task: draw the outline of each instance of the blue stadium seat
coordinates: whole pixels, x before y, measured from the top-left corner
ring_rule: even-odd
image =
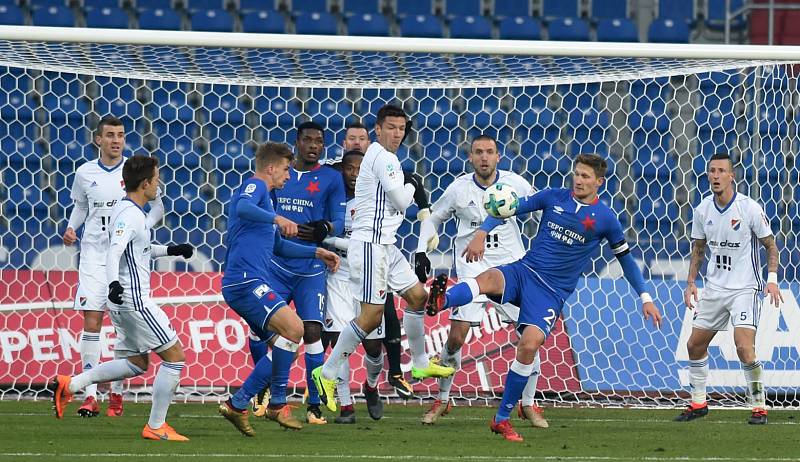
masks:
[[[665,238],[672,235],[673,224],[677,225],[680,220],[678,204],[673,200],[674,194],[674,187],[669,179],[645,182],[641,180],[636,183],[636,192],[639,202],[634,218],[637,227],[653,236]]]
[[[708,28],[717,30],[724,29],[726,20],[726,16],[725,8],[726,0],[706,0],[705,5],[705,23]],[[743,15],[738,15],[731,21],[730,26],[732,30],[739,30],[745,27],[747,22]],[[744,4],[744,0],[729,0],[730,4],[730,12],[733,12],[741,8]]]
[[[560,134],[561,128],[554,111],[544,108],[525,108],[520,111],[521,123],[519,129],[523,131],[520,154],[524,156],[528,156],[555,153],[557,151],[555,146],[558,140]]]
[[[0,91],[0,116],[3,121],[31,121],[33,118],[33,111],[36,106],[30,94],[21,89],[17,89],[9,92],[5,91]]]
[[[422,15],[431,15],[434,13],[433,6],[433,0],[395,0],[395,12],[399,17]]]
[[[581,110],[595,107],[595,99],[599,96],[601,88],[599,83],[580,83],[569,85],[558,85],[556,88],[559,93],[562,94],[562,101],[561,106],[568,110],[575,108]]]
[[[435,17],[431,15],[407,15],[400,23],[400,35],[406,37],[443,38],[443,30],[441,22]]]
[[[260,125],[266,127],[280,127],[286,129],[295,126],[295,121],[302,111],[299,103],[295,100],[289,100],[279,97],[270,98],[262,96],[254,98],[253,107],[255,111],[260,117]]]
[[[648,35],[648,41],[655,43],[689,43],[690,35],[690,30],[688,24],[678,19],[666,18],[657,18],[650,24]]]
[[[13,4],[4,4],[0,6],[0,24],[5,25],[25,25],[25,19],[22,10],[17,6]]]
[[[51,126],[49,131],[48,146],[50,154],[57,159],[61,158],[78,159],[91,159],[96,158],[96,150],[91,145],[91,137],[84,124],[78,124],[76,125],[64,125],[59,127]]]
[[[575,0],[543,0],[542,9],[542,16],[548,20],[557,17],[570,17],[577,18],[581,16],[579,10],[579,1]]]
[[[590,41],[590,32],[589,25],[585,20],[574,17],[563,17],[557,18],[551,21],[548,26],[549,36],[549,40],[560,41]]]
[[[509,16],[501,20],[498,27],[499,39],[516,40],[540,40],[541,36],[541,24],[539,20],[528,16]]]
[[[531,2],[526,0],[494,0],[492,12],[494,17],[497,18],[502,19],[506,17],[514,17],[516,16],[527,17],[532,15]]]
[[[701,106],[695,113],[695,122],[697,123],[699,131],[712,131],[716,130],[733,131],[736,123],[736,117],[734,113],[730,111],[725,111],[718,108],[712,108]],[[714,95],[709,95],[706,99],[712,99]]]
[[[343,14],[348,15],[369,14],[382,13],[381,6],[381,0],[343,0],[342,11]]]
[[[183,0],[186,9],[191,12],[194,12],[198,10],[225,10],[227,6],[228,0]]]
[[[380,75],[396,75],[402,71],[397,60],[394,56],[383,54],[376,54],[366,53],[362,54],[354,51],[351,55],[351,63],[356,74],[374,72]]]
[[[94,8],[87,11],[86,16],[86,26],[92,28],[105,28],[128,29],[130,20],[127,13],[119,7],[103,7],[101,8]]]
[[[589,106],[566,106],[569,107],[576,107],[576,110],[569,112],[567,119],[567,126],[571,129],[573,139],[570,145],[570,151],[573,155],[581,153],[594,153],[606,156],[608,153],[608,145],[606,141],[606,134],[610,126],[610,117],[607,111],[599,111]]]
[[[260,10],[262,11],[250,11],[242,15],[242,31],[248,33],[275,33],[280,34],[285,33],[285,19],[281,13],[277,11]]]
[[[50,5],[52,6],[43,7],[35,9],[32,14],[32,25],[37,26],[62,27],[73,27],[75,24],[75,19],[72,11],[69,7]]]
[[[191,30],[197,31],[220,32],[232,32],[234,29],[234,20],[230,13],[224,10],[194,10],[190,19]]]
[[[694,22],[697,16],[697,13],[695,7],[695,0],[658,0],[658,19],[671,19],[680,20],[689,24]]]
[[[345,77],[351,73],[348,65],[341,55],[331,52],[302,52],[299,57],[300,67],[307,76],[313,78],[325,78],[334,75],[341,77]]]
[[[255,11],[268,11],[277,10],[277,6],[274,1],[270,0],[238,0],[238,12],[245,13]]]
[[[628,0],[591,0],[590,17],[594,20],[621,18],[629,18],[628,4]]]
[[[178,12],[171,9],[166,9],[156,8],[154,9],[148,9],[140,12],[139,19],[139,28],[150,30],[181,30],[182,19]]]
[[[120,8],[121,4],[120,0],[83,0],[82,3],[83,8],[88,11],[93,9],[106,8]]]
[[[357,36],[389,36],[389,24],[385,17],[379,13],[365,13],[363,14],[356,14],[348,18],[347,23],[347,29],[348,35]]]
[[[329,4],[328,0],[292,0],[290,12],[294,15],[316,12],[329,12]]]
[[[482,16],[456,16],[450,22],[450,38],[475,39],[492,39],[492,27],[488,20]]]
[[[215,125],[237,125],[243,123],[245,110],[240,103],[237,95],[229,91],[226,85],[214,85],[211,90],[207,90],[203,95],[202,106],[207,119]]]
[[[631,20],[624,18],[617,18],[613,19],[601,19],[597,25],[597,40],[601,42],[639,42],[639,37],[638,28]]]
[[[134,3],[137,10],[140,11],[156,9],[173,9],[173,0],[136,0],[131,3]]]
[[[482,0],[444,0],[444,12],[448,17],[457,16],[483,16],[482,5]]]
[[[338,24],[336,18],[331,14],[324,12],[312,12],[307,14],[303,14],[296,17],[295,22],[296,34],[335,35],[338,33]]]

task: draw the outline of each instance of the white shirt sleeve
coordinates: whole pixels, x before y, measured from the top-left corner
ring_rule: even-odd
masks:
[[[395,189],[400,188],[404,185],[404,178],[401,166],[397,157],[386,152],[384,152],[378,155],[373,167],[375,176],[379,181],[384,190],[387,194]]]
[[[70,196],[74,203],[74,206],[69,218],[68,228],[70,227],[74,230],[76,230],[85,222],[89,209],[88,197],[84,189],[80,171],[77,171],[74,177]]]
[[[762,207],[755,201],[751,200],[750,205],[749,222],[750,228],[759,240],[772,235],[773,235],[769,221]]]
[[[700,202],[702,203],[696,208],[695,208],[692,220],[691,231],[690,235],[691,239],[699,239],[706,240],[706,235],[704,229],[704,222],[705,220],[703,212],[704,208],[703,206],[704,202]]]
[[[111,226],[111,233],[108,253],[106,257],[106,279],[108,283],[119,280],[119,262],[129,242],[135,237],[138,227],[136,222],[128,211],[121,211],[115,218]],[[141,213],[137,209],[136,213]]]

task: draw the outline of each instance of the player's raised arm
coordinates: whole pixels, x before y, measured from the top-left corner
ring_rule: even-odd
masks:
[[[236,211],[239,218],[246,220],[265,223],[273,223],[279,227],[282,234],[288,237],[294,237],[297,233],[297,224],[289,220],[261,207],[258,205],[264,195],[268,194],[266,185],[263,181],[256,179],[250,179],[242,187],[240,194],[240,198],[237,204]]]
[[[607,233],[606,238],[610,244],[612,251],[622,267],[624,276],[627,281],[634,289],[641,299],[643,316],[647,320],[651,318],[655,327],[660,328],[662,317],[660,312],[654,303],[652,297],[648,291],[641,271],[631,253],[630,248],[625,239],[623,234],[621,225],[615,216],[611,225],[611,230]]]
[[[296,243],[280,237],[280,233],[275,233],[274,254],[286,258],[317,258],[321,260],[325,263],[329,270],[334,271],[338,270],[339,262],[339,256],[321,247],[311,246]]]

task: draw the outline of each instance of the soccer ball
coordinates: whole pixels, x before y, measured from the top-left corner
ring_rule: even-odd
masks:
[[[498,218],[508,218],[514,215],[518,207],[519,203],[518,195],[514,188],[507,184],[501,183],[497,183],[487,188],[484,193],[483,200],[483,206],[489,215]]]

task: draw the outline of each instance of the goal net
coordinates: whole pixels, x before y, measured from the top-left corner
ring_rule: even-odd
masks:
[[[364,39],[127,31],[124,38],[104,32],[1,27],[0,32],[0,260],[0,398],[43,397],[43,384],[56,373],[78,373],[81,315],[72,310],[77,278],[78,249],[61,243],[71,204],[69,193],[76,167],[98,159],[91,131],[101,116],[112,114],[125,121],[127,153],[149,153],[161,159],[166,217],[154,233],[157,243],[193,243],[199,251],[189,263],[166,258],[154,263],[154,294],[170,316],[188,355],[177,398],[217,401],[242,382],[251,369],[244,323],[223,302],[219,292],[227,206],[232,193],[251,170],[254,147],[265,140],[294,144],[297,124],[312,119],[325,127],[326,159],[340,157],[345,124],[359,120],[372,128],[378,107],[393,101],[410,113],[415,131],[397,153],[404,168],[422,174],[434,202],[457,176],[471,171],[466,159],[469,139],[483,133],[497,138],[503,155],[500,167],[521,174],[538,188],[568,186],[572,160],[578,153],[597,152],[609,160],[610,172],[600,197],[617,212],[666,321],[660,331],[643,321],[638,302],[606,247],[593,259],[543,349],[539,397],[547,402],[672,406],[688,395],[686,340],[691,329],[691,314],[682,303],[690,251],[689,231],[692,209],[710,191],[704,169],[708,158],[717,151],[731,153],[736,165],[737,189],[763,203],[781,250],[780,278],[785,303],[778,309],[762,307],[756,354],[765,365],[765,384],[773,406],[797,406],[800,387],[800,349],[798,169],[797,61],[800,55],[770,56],[770,48],[752,48],[736,57],[726,48],[683,46],[529,43],[450,40]],[[451,396],[474,404],[499,398],[517,337],[490,306],[480,325],[471,329]],[[710,350],[709,390],[717,403],[743,405],[744,382],[730,331],[717,336]],[[445,224],[439,249],[431,256],[437,272],[452,271],[455,222]],[[426,319],[428,354],[437,355],[447,338],[448,314]],[[410,209],[396,244],[409,256],[417,244],[418,226]],[[154,368],[148,374],[125,383],[127,393],[148,395]],[[305,387],[302,354],[291,374],[290,387],[299,398]],[[113,356],[113,329],[105,319],[102,361]],[[366,376],[360,353],[351,357],[356,392]],[[435,381],[413,384],[420,398],[435,396]],[[526,222],[524,238],[528,243],[536,230]],[[394,396],[390,386],[380,383],[384,396]],[[403,369],[410,370],[410,357],[404,352]]]

